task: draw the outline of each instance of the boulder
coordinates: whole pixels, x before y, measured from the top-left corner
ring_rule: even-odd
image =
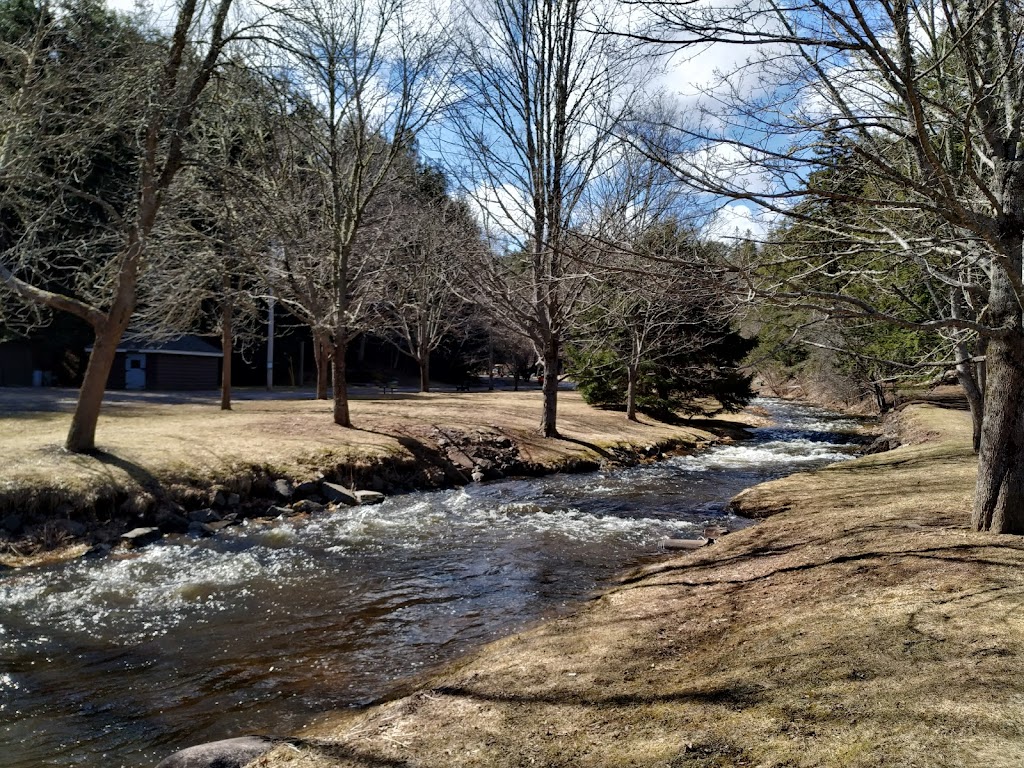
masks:
[[[319,496],[320,492],[320,482],[312,480],[301,483],[293,488],[293,498],[304,499]]]
[[[364,504],[369,505],[382,503],[386,498],[385,494],[371,490],[355,490],[354,494],[358,500],[358,504]]]
[[[211,523],[221,520],[221,516],[212,509],[206,508],[195,510],[189,514],[189,520],[193,522],[206,523]]]
[[[291,500],[295,492],[293,485],[288,479],[276,479],[272,485],[272,489],[277,499],[286,502]]]
[[[350,490],[338,484],[324,481],[320,485],[321,493],[330,502],[352,506],[358,505],[360,502],[357,496]]]
[[[98,543],[90,548],[85,554],[84,557],[88,559],[95,559],[104,557],[110,553],[112,548],[108,543]]]
[[[291,504],[290,514],[315,514],[324,512],[326,508],[325,505],[306,499]]]
[[[171,509],[167,508],[159,508],[155,514],[154,519],[155,524],[162,531],[166,533],[186,533],[189,527],[190,521],[185,517]]]
[[[241,503],[241,496],[237,493],[230,493],[227,495],[226,506],[233,508],[237,508]]]
[[[120,540],[123,544],[130,548],[135,548],[145,546],[161,539],[163,534],[159,528],[155,527],[139,527],[131,530],[121,535]]]
[[[280,506],[275,505],[268,508],[265,513],[267,517],[291,517],[299,513],[290,507]]]
[[[190,523],[187,533],[193,537],[206,537],[214,535],[217,531],[209,524],[197,521],[194,521]]]
[[[157,764],[156,768],[241,768],[271,750],[279,742],[263,736],[245,736],[207,743],[187,748],[169,756]]]
[[[205,528],[215,533],[220,531],[228,527],[239,524],[238,520],[228,520],[227,519],[203,524]]]

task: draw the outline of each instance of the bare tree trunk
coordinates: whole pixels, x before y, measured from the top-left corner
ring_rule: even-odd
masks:
[[[323,334],[319,333],[314,333],[313,343],[314,357],[317,372],[316,381],[316,399],[320,400],[324,400],[328,399],[327,391],[328,387],[329,364],[330,358],[328,343]]]
[[[638,366],[633,363],[627,364],[627,384],[626,407],[626,415],[627,419],[634,422],[638,421],[636,414],[636,402],[638,378]]]
[[[557,426],[557,399],[559,352],[559,343],[557,338],[553,335],[546,340],[543,353],[544,374],[542,390],[543,394],[543,408],[541,426],[541,431],[544,437],[559,437]]]
[[[419,365],[420,381],[420,392],[430,392],[430,352],[424,337],[420,336],[419,347],[417,354],[417,361]]]
[[[231,397],[233,334],[232,322],[233,316],[233,302],[229,297],[223,300],[221,321],[222,329],[222,335],[221,342],[223,359],[222,366],[221,389],[221,410],[232,410]],[[231,279],[230,274],[225,274],[223,283],[226,293],[231,287]]]
[[[117,348],[124,330],[111,323],[96,329],[94,342],[65,444],[67,450],[74,453],[87,453],[95,450],[95,432],[104,394],[115,357]]]
[[[346,362],[347,342],[333,344],[333,381],[334,423],[340,426],[348,428],[352,427],[349,409],[346,381]]]
[[[994,325],[1009,328],[1008,334],[990,339],[986,348],[987,376],[980,441],[976,490],[972,522],[975,530],[1019,534],[1024,533],[1024,331],[1021,327],[1021,315],[1009,277],[1002,270],[993,270],[989,305]],[[1019,254],[1020,243],[1016,244],[1015,253]]]
[[[959,344],[957,349],[958,359],[956,367],[957,377],[967,397],[972,419],[972,447],[975,453],[979,453],[981,441],[982,427],[984,415],[984,394],[974,374],[974,369],[969,353],[964,344]]]

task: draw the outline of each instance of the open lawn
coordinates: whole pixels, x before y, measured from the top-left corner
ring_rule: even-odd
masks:
[[[106,403],[97,432],[98,454],[86,456],[69,455],[60,448],[70,421],[67,399],[40,408],[29,391],[5,390],[0,415],[0,514],[64,509],[85,510],[103,499],[151,494],[178,487],[204,490],[217,483],[245,492],[254,477],[284,477],[302,481],[326,472],[345,480],[346,470],[389,461],[413,465],[436,450],[437,430],[469,432],[513,439],[525,464],[554,469],[581,461],[599,462],[618,446],[696,445],[715,436],[695,426],[671,426],[647,420],[639,425],[626,421],[623,414],[591,409],[575,391],[559,394],[559,425],[565,439],[551,440],[537,436],[542,400],[539,392],[395,394],[352,400],[352,417],[358,429],[343,429],[333,425],[329,400],[237,400],[232,411],[220,411],[216,402],[159,403],[134,401]],[[738,421],[703,421],[704,428],[739,429]]]
[[[977,534],[967,530],[974,469],[968,417],[964,411],[913,405],[901,414],[905,444],[897,450],[763,485],[742,495],[742,509],[776,513],[756,526],[731,534],[709,548],[649,566],[578,614],[492,644],[407,697],[357,714],[335,713],[252,765],[264,768],[338,768],[344,766],[674,766],[681,768],[720,766],[1020,766],[1024,761],[1024,543],[1021,537]]]

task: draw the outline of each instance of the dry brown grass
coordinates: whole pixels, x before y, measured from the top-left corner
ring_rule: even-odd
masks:
[[[974,470],[967,418],[963,412],[914,406],[903,414],[907,434],[930,437],[929,441],[762,486],[743,495],[745,509],[786,510],[699,552],[650,566],[582,612],[487,647],[412,695],[361,714],[328,717],[292,747],[282,747],[252,765],[268,768],[318,768],[350,766],[674,766],[681,768],[720,766],[1020,766],[1024,760],[1024,682],[1024,545],[1020,537],[975,534],[966,529]]]
[[[655,422],[631,425],[621,414],[590,409],[575,392],[560,393],[559,418],[565,440],[545,440],[536,435],[541,403],[539,392],[393,395],[377,399],[354,399],[351,408],[356,429],[342,429],[332,424],[330,402],[310,400],[238,400],[231,412],[220,411],[216,404],[107,404],[96,435],[100,454],[89,456],[69,455],[60,448],[71,417],[67,412],[11,412],[0,418],[0,510],[69,507],[86,508],[113,494],[142,497],[157,487],[179,484],[202,488],[217,483],[235,485],[255,473],[303,480],[323,471],[389,456],[413,460],[408,438],[421,442],[432,427],[493,431],[515,438],[526,461],[555,468],[578,459],[599,460],[603,451],[617,445],[645,445],[679,441],[692,444],[713,436],[694,427],[673,427]]]

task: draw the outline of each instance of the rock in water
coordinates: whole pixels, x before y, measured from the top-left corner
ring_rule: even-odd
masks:
[[[366,505],[382,503],[386,498],[384,494],[380,492],[369,490],[357,490],[353,492],[361,504]]]
[[[321,492],[325,498],[332,502],[353,506],[358,505],[360,502],[357,496],[350,490],[338,484],[327,482],[321,482]]]
[[[161,539],[163,535],[159,528],[153,527],[139,527],[131,530],[120,537],[120,541],[130,548],[135,548],[147,545]]]
[[[277,744],[275,740],[261,736],[246,736],[207,743],[187,748],[169,756],[157,764],[156,768],[241,768],[272,749]]]

